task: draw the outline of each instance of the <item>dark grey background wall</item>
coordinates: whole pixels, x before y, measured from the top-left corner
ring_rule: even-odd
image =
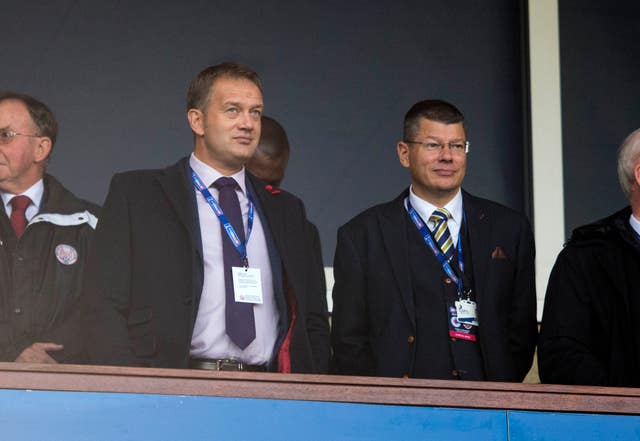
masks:
[[[567,238],[573,228],[603,217],[628,204],[618,185],[616,170],[616,160],[617,148],[626,136],[640,125],[640,3],[636,0],[620,0],[604,3],[597,0],[559,0],[563,137],[563,154],[565,193],[565,221]]]
[[[452,101],[466,114],[472,147],[466,189],[522,210],[528,205],[524,196],[523,113],[521,29],[522,3],[510,0],[458,1],[225,1],[57,1],[3,2],[1,88],[30,93],[48,103],[58,115],[61,131],[49,170],[80,196],[99,202],[104,199],[112,173],[129,169],[162,167],[191,152],[191,135],[185,118],[184,97],[189,80],[206,65],[234,59],[252,66],[261,74],[265,88],[266,113],[278,119],[287,129],[293,151],[288,174],[283,186],[305,199],[309,216],[320,228],[326,265],[332,262],[337,227],[366,207],[395,197],[407,184],[409,178],[394,154],[405,111],[417,100],[435,96]]]

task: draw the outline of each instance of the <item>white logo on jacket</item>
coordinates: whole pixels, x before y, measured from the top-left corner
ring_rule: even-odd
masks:
[[[61,264],[66,265],[72,265],[77,262],[78,258],[78,254],[76,250],[73,246],[65,244],[58,244],[55,249],[55,254],[57,259]]]

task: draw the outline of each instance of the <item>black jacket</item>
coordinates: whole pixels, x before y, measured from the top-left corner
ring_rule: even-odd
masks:
[[[640,326],[637,321],[640,311],[640,243],[629,223],[631,211],[628,207],[607,218],[575,230],[571,238],[558,257],[551,274],[547,290],[538,349],[540,379],[546,383],[622,386],[640,386]]]
[[[201,239],[195,194],[189,172],[189,157],[165,169],[128,172],[114,176],[96,234],[95,251],[90,260],[86,288],[86,308],[87,338],[93,363],[106,364],[182,368],[188,367],[190,344],[200,301],[204,276]],[[267,191],[263,183],[247,173],[247,178],[265,218],[262,224],[268,227],[281,260],[271,268],[283,268],[282,272],[274,273],[274,288],[281,319],[279,326],[279,348],[289,348],[291,372],[322,373],[327,371],[329,356],[329,335],[325,291],[316,266],[322,259],[314,253],[320,248],[312,246],[310,229],[301,200],[284,191],[275,194]],[[292,316],[282,285],[289,285],[295,300],[296,318],[294,328],[288,333]],[[271,370],[281,370],[279,354],[274,354]],[[285,334],[291,337],[284,346]]]
[[[36,342],[52,342],[64,345],[64,350],[49,354],[59,362],[84,362],[86,357],[82,347],[81,331],[79,327],[79,300],[83,272],[90,243],[97,220],[99,208],[94,204],[78,199],[49,174],[44,179],[44,192],[40,211],[29,223],[19,242],[4,211],[0,209],[0,360],[13,361],[27,347]]]

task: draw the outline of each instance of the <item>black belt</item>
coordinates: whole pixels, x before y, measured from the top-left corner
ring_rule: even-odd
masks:
[[[191,358],[189,362],[189,367],[193,369],[197,369],[221,371],[242,371],[265,372],[267,370],[265,365],[252,365],[244,363],[234,359],[213,359]]]

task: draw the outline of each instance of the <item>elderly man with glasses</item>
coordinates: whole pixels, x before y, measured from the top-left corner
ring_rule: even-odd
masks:
[[[0,361],[31,362],[35,363],[82,362],[86,359],[78,328],[79,312],[78,302],[88,246],[97,222],[98,207],[76,197],[45,171],[57,134],[57,123],[54,115],[46,105],[29,96],[12,92],[2,92],[0,96],[0,194],[4,208],[0,213]]]
[[[339,229],[334,271],[332,346],[334,351],[333,368],[337,373],[358,375],[521,382],[531,366],[536,340],[536,306],[534,272],[534,247],[532,231],[526,217],[492,201],[475,197],[460,189],[465,175],[469,143],[466,137],[463,116],[455,106],[440,100],[427,100],[416,103],[405,116],[403,139],[396,145],[400,164],[409,170],[411,185],[394,200],[368,209]]]

